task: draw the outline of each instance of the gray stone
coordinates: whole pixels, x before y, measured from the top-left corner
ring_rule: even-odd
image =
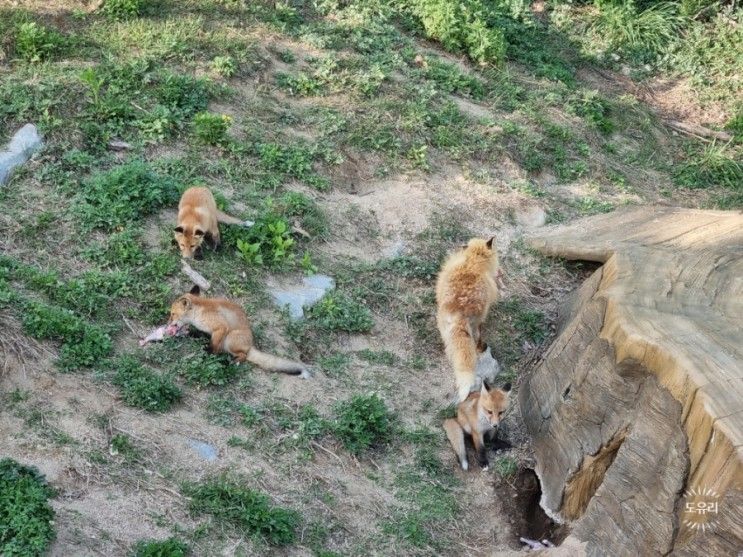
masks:
[[[42,147],[43,143],[42,139],[35,125],[29,123],[22,127],[13,137],[4,151],[0,152],[0,185],[6,184],[9,180],[14,169],[24,163],[38,150]]]
[[[334,280],[329,276],[318,274],[303,278],[302,284],[289,286],[280,288],[279,287],[271,289],[270,293],[275,303],[282,308],[288,306],[290,317],[296,320],[302,318],[304,314],[304,307],[310,307],[322,298],[326,293],[335,286]]]
[[[211,444],[193,439],[188,439],[188,445],[198,453],[200,457],[207,461],[212,462],[217,460],[218,456],[218,450]]]

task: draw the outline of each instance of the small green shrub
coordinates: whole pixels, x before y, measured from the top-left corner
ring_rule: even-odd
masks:
[[[134,357],[125,354],[110,362],[109,366],[116,371],[113,381],[120,389],[122,398],[126,404],[152,412],[164,412],[181,400],[182,392],[169,376],[158,374],[151,369],[141,365]]]
[[[410,10],[420,21],[428,37],[440,41],[446,49],[456,52],[465,52],[472,60],[484,64],[500,64],[504,58],[506,46],[502,31],[490,24],[488,20],[492,17],[492,6],[481,0],[466,0],[459,2],[452,2],[448,0],[412,0],[408,3]]]
[[[323,329],[330,331],[339,331],[353,333],[362,333],[369,332],[372,328],[374,323],[371,313],[366,307],[344,295],[336,292],[331,292],[310,308],[307,313],[309,318]]]
[[[201,142],[211,145],[221,145],[227,143],[228,139],[227,133],[232,123],[232,118],[226,115],[215,114],[207,112],[199,112],[194,117],[193,126],[195,135]]]
[[[53,489],[48,486],[43,476],[34,468],[23,465],[9,458],[5,458],[0,461],[0,553],[5,557],[23,557],[44,555],[55,536],[53,524],[55,514],[47,500],[55,495]]]
[[[507,456],[503,456],[496,458],[493,464],[494,469],[498,476],[504,478],[508,478],[514,476],[518,470],[518,463],[515,458]]]
[[[83,183],[78,198],[76,209],[84,230],[91,230],[97,228],[113,231],[137,221],[163,206],[172,205],[178,201],[179,193],[176,183],[168,177],[161,176],[152,171],[145,161],[133,160],[109,170],[96,173]]]
[[[136,18],[140,15],[144,4],[146,0],[105,0],[99,11],[110,19],[118,21]]]
[[[680,186],[694,189],[712,187],[723,187],[740,193],[743,189],[743,163],[729,147],[713,144],[698,152],[692,154],[678,166],[674,174],[674,181]]]
[[[117,434],[111,437],[109,444],[110,446],[110,451],[112,455],[119,455],[128,463],[133,463],[138,461],[141,457],[140,452],[134,445],[128,435],[124,434]]]
[[[394,418],[383,400],[376,394],[369,395],[356,395],[335,405],[335,417],[332,428],[334,433],[349,452],[358,455],[372,448],[383,446],[391,441],[393,433]]]
[[[678,14],[678,5],[671,2],[662,2],[656,3],[645,9],[639,10],[634,0],[624,0],[616,2],[608,1],[599,3],[599,14],[593,25],[593,32],[607,42],[609,49],[617,50],[633,56],[656,55],[675,39],[682,22]]]
[[[185,557],[188,553],[189,549],[187,543],[172,537],[165,540],[141,540],[135,545],[131,553],[131,557]]]
[[[113,347],[110,337],[103,329],[76,316],[72,311],[34,301],[24,301],[23,306],[24,312],[22,321],[24,329],[32,336],[39,339],[54,339],[62,342],[58,364],[62,370],[71,371],[81,367],[90,367],[109,355]]]
[[[267,542],[274,545],[286,545],[295,541],[301,517],[296,511],[272,505],[268,497],[259,491],[244,487],[240,484],[224,477],[218,477],[193,485],[185,486],[184,493],[191,498],[190,509],[195,514],[210,514],[217,520],[227,522],[244,533],[261,537]]]
[[[612,133],[616,127],[611,117],[612,113],[612,108],[608,101],[600,96],[599,91],[593,91],[583,91],[572,96],[568,101],[566,107],[568,110],[584,118],[592,125],[603,133],[608,134]]]
[[[30,21],[26,21],[17,26],[15,34],[15,51],[20,58],[29,62],[40,62],[48,59],[55,53],[61,49],[63,42],[61,35],[35,22]]]
[[[362,359],[370,363],[391,366],[397,363],[398,357],[394,354],[388,351],[373,351],[369,349],[365,349],[356,353]]]
[[[234,59],[230,56],[216,56],[211,63],[211,67],[213,71],[222,76],[228,78],[234,76],[237,70],[237,65]]]
[[[224,386],[230,383],[237,376],[240,371],[240,367],[236,364],[231,362],[227,355],[216,355],[208,354],[201,350],[191,354],[180,360],[173,370],[182,375],[188,384],[202,387],[215,386]]]

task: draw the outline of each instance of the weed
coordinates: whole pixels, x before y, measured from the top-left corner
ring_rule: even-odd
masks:
[[[194,117],[193,124],[194,132],[197,138],[203,143],[211,145],[222,145],[228,142],[228,138],[227,134],[232,122],[232,118],[226,115],[215,114],[207,112],[199,112]]]
[[[116,21],[131,19],[140,15],[145,0],[105,0],[99,11],[109,18]]]
[[[443,0],[415,0],[403,3],[413,15],[419,19],[428,37],[440,41],[445,49],[457,52],[466,52],[471,59],[482,64],[500,64],[505,54],[505,41],[502,31],[488,24],[488,16],[493,14],[489,5],[481,0],[470,0],[454,3]]]
[[[739,192],[743,189],[743,163],[736,159],[731,149],[726,145],[711,144],[700,151],[691,154],[679,167],[674,174],[674,180],[678,185],[688,188],[722,187]]]
[[[160,207],[174,204],[178,199],[179,193],[174,180],[154,173],[146,163],[140,160],[133,160],[109,170],[97,173],[84,182],[78,195],[75,211],[79,216],[82,228],[87,231],[97,228],[113,231],[130,224],[153,212]]]
[[[393,434],[392,430],[395,420],[382,399],[376,394],[369,395],[357,395],[335,405],[335,417],[332,428],[334,433],[349,452],[358,455],[372,448],[380,447],[390,442]]]
[[[237,70],[237,65],[234,59],[230,56],[217,56],[212,60],[211,65],[212,70],[221,76],[228,78],[234,76]]]
[[[245,533],[258,536],[275,545],[286,545],[295,541],[301,516],[296,511],[271,505],[269,498],[259,491],[244,487],[240,484],[225,477],[217,477],[184,487],[184,494],[190,497],[190,510],[197,514],[209,514],[218,520],[226,522]]]
[[[4,556],[29,556],[46,554],[49,545],[55,536],[53,526],[55,514],[47,500],[56,494],[47,484],[45,478],[34,468],[23,465],[9,458],[0,459],[0,552]]]
[[[391,366],[395,365],[398,361],[398,357],[394,354],[388,351],[373,351],[369,349],[365,349],[356,353],[360,358],[370,363]]]
[[[464,95],[471,97],[478,100],[483,98],[485,94],[485,87],[484,82],[476,77],[461,72],[457,66],[443,61],[439,59],[432,59],[426,63],[425,68],[419,72],[424,78],[435,82],[443,92]]]
[[[318,363],[323,372],[324,372],[331,377],[338,377],[345,374],[351,362],[351,359],[349,355],[341,352],[339,352],[319,358]]]
[[[89,367],[97,363],[103,358],[109,355],[112,349],[112,343],[108,334],[102,329],[76,316],[72,311],[34,301],[23,301],[23,325],[25,330],[35,338],[60,340],[62,344],[58,364],[61,369],[71,371],[81,367]]]
[[[503,310],[509,318],[515,329],[523,335],[527,339],[537,343],[542,342],[548,334],[545,317],[541,312],[523,307],[517,299],[513,298],[499,303],[499,308]]]
[[[241,371],[238,365],[230,361],[230,357],[224,354],[212,355],[200,350],[181,358],[174,367],[174,371],[182,375],[188,384],[202,387],[217,386],[224,386],[230,383]]]
[[[609,103],[599,95],[598,91],[583,91],[571,97],[566,104],[566,108],[576,114],[586,119],[592,125],[603,133],[608,134],[614,131],[615,125],[611,117],[611,107]]]
[[[169,376],[157,374],[154,370],[141,365],[134,357],[127,355],[119,357],[108,364],[110,368],[116,370],[113,381],[121,390],[122,398],[126,404],[152,412],[163,412],[168,410],[181,399],[182,394],[180,390]]]
[[[189,549],[186,543],[175,538],[169,538],[165,540],[140,540],[134,547],[130,557],[185,557],[188,553]]]
[[[58,33],[32,21],[26,21],[18,25],[15,34],[15,49],[19,57],[29,62],[40,62],[49,59],[52,55],[60,50],[63,42],[62,37]]]
[[[129,436],[125,434],[116,434],[111,439],[109,445],[110,446],[109,451],[114,456],[119,455],[128,463],[133,463],[138,461],[141,457],[139,450],[134,445],[131,441]]]
[[[514,476],[518,470],[518,462],[515,458],[508,456],[500,456],[495,459],[493,463],[493,467],[497,475],[502,478],[508,478]]]
[[[325,330],[337,332],[362,333],[369,332],[372,328],[374,323],[370,312],[367,308],[343,294],[336,292],[331,292],[308,310],[307,314],[309,319]]]

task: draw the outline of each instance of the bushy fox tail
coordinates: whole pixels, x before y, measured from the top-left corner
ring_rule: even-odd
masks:
[[[468,470],[468,463],[465,446],[464,432],[456,419],[447,419],[442,423],[448,439],[457,456],[460,465],[463,470]]]
[[[221,223],[228,224],[243,224],[244,221],[237,218],[229,215],[217,209],[217,221]]]
[[[455,317],[450,326],[445,340],[446,352],[453,366],[459,402],[464,401],[469,394],[471,388],[475,382],[475,373],[478,357],[476,344],[473,337],[469,322],[466,318]]]
[[[262,352],[255,348],[251,348],[247,355],[246,359],[250,362],[268,371],[282,372],[291,375],[299,375],[304,378],[308,378],[311,376],[309,371],[305,365],[301,363]]]

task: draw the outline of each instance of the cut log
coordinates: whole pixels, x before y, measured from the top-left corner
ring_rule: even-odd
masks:
[[[570,225],[544,229],[529,238],[529,243],[543,253],[568,259],[596,261],[603,264],[564,306],[557,338],[521,387],[519,397],[525,423],[532,440],[543,492],[541,505],[551,517],[571,525],[571,540],[586,543],[588,555],[642,555],[681,554],[736,555],[743,543],[743,213],[666,208],[636,208],[584,219]]]

